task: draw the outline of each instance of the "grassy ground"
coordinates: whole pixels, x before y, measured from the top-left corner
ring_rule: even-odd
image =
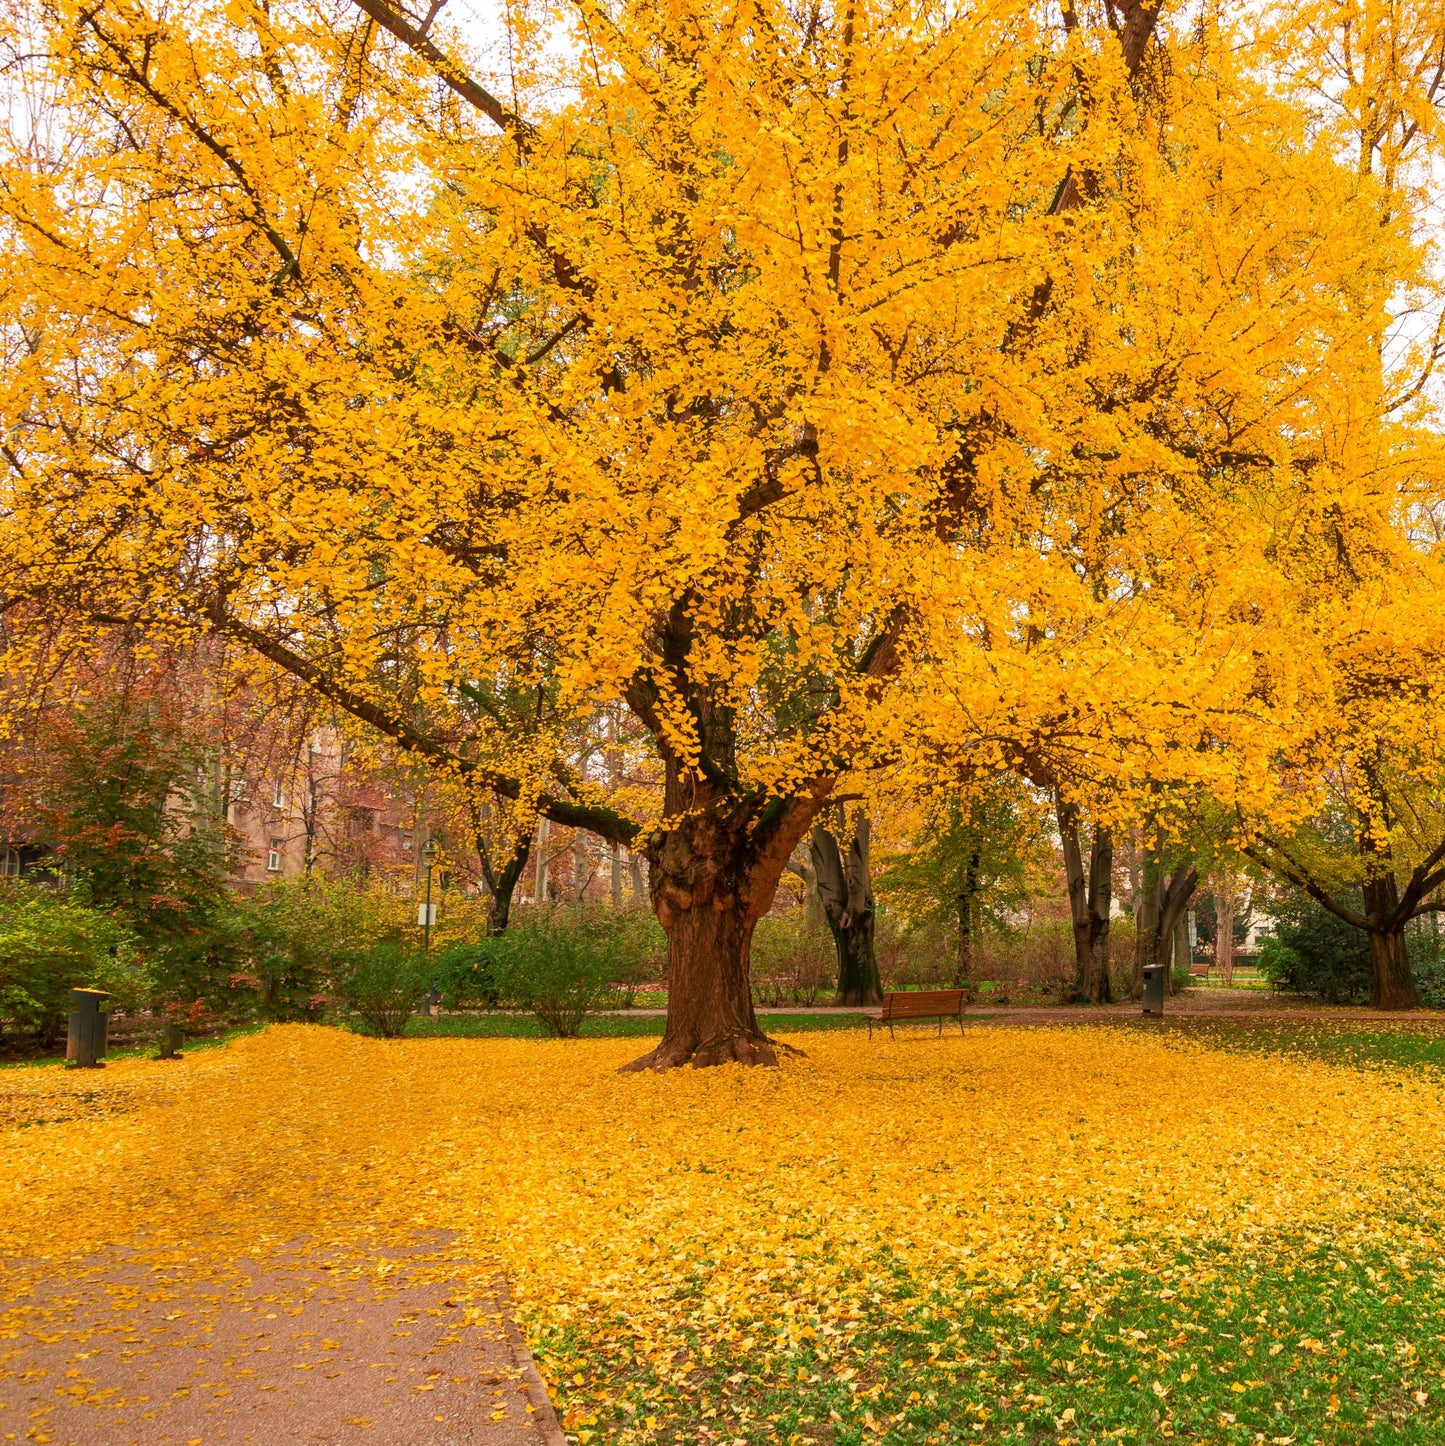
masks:
[[[547,1034],[540,1022],[528,1014],[478,1013],[412,1017],[407,1027],[406,1038],[543,1038]],[[582,1038],[618,1038],[662,1035],[666,1023],[664,1017],[610,1014],[589,1017],[582,1023]],[[863,1027],[863,1014],[833,1015],[771,1014],[760,1017],[763,1028],[770,1034],[803,1032],[816,1030]]]
[[[684,1071],[658,1078],[614,1073],[638,1051],[626,1038],[469,1041],[457,1029],[536,1031],[515,1015],[416,1019],[429,1042],[368,1040],[337,1030],[287,1025],[173,1066],[130,1059],[96,1075],[11,1073],[0,1082],[0,1198],[0,1264],[45,1256],[47,1276],[62,1280],[111,1245],[168,1260],[244,1263],[269,1243],[314,1237],[342,1259],[415,1229],[433,1232],[460,1261],[495,1258],[506,1274],[570,1435],[581,1446],[936,1446],[969,1441],[1065,1446],[1184,1441],[1229,1446],[1431,1446],[1445,1439],[1445,1076],[1445,1027],[1301,1017],[1297,1020],[1197,1020],[995,1029],[861,1041],[836,1033],[793,1034],[808,1054],[773,1071]],[[662,1021],[615,1015],[590,1022],[611,1035],[657,1032]],[[769,1030],[836,1029],[848,1016],[768,1017]],[[29,1311],[28,1276],[11,1270],[15,1311]],[[93,1347],[77,1336],[77,1371]]]
[[[1288,1058],[1321,1060],[1361,1068],[1392,1068],[1433,1073],[1445,1069],[1445,1019],[1386,1021],[1377,1016],[1360,1020],[1319,1019],[1302,1012],[1298,1017],[1254,1019],[1167,1016],[1161,1021],[1122,1021],[1117,1027],[1162,1031],[1166,1037],[1195,1041],[1213,1048],[1278,1055]]]
[[[187,1039],[183,1046],[183,1053],[209,1050],[223,1047],[234,1041],[262,1031],[268,1026],[264,1023],[255,1023],[224,1030],[212,1035]],[[108,1047],[105,1058],[109,1062],[156,1058],[159,1047],[153,1042],[147,1042]],[[63,1066],[66,1062],[64,1052],[0,1060],[0,1070]]]

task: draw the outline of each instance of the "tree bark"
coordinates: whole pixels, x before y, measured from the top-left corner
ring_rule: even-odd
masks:
[[[833,835],[821,826],[814,828],[810,843],[810,858],[824,915],[835,942],[839,968],[835,1006],[865,1006],[882,1002],[882,993],[874,943],[875,902],[871,886],[869,849],[871,828],[865,814],[858,821],[845,861]]]
[[[1186,911],[1181,911],[1175,923],[1173,935],[1173,945],[1171,953],[1171,972],[1169,984],[1169,993],[1177,992],[1173,984],[1173,971],[1182,963],[1187,966],[1193,963],[1189,939]]]
[[[534,887],[534,902],[538,905],[546,905],[548,890],[548,859],[547,852],[550,841],[550,820],[544,816],[539,820],[537,832],[537,851]]]
[[[1096,824],[1091,854],[1088,906],[1089,928],[1089,958],[1084,990],[1085,998],[1096,1005],[1112,1003],[1109,949],[1112,906],[1113,845],[1112,834],[1101,825]]]
[[[1232,986],[1232,979],[1234,959],[1234,893],[1233,880],[1222,875],[1215,889],[1215,961],[1222,983],[1227,987]]]
[[[1418,1008],[1419,1003],[1410,968],[1397,882],[1392,871],[1365,880],[1363,891],[1372,969],[1372,1007],[1388,1010],[1408,1010]]]
[[[974,922],[975,902],[979,889],[980,850],[976,848],[971,851],[965,868],[964,887],[957,898],[958,942],[954,986],[961,988],[971,987],[974,976]]]
[[[498,937],[505,933],[509,926],[511,905],[516,887],[526,868],[530,855],[531,835],[516,841],[513,853],[501,870],[493,873],[484,851],[482,855],[486,879],[491,895],[487,932],[490,937]]]
[[[1077,807],[1060,800],[1057,811],[1070,904],[1075,956],[1077,995],[1094,1003],[1112,1002],[1109,962],[1109,937],[1112,900],[1113,838],[1101,824],[1095,826],[1088,873],[1084,871]]]
[[[691,809],[678,808],[669,786],[668,824],[656,830],[646,842],[650,888],[655,913],[668,938],[668,1013],[663,1040],[624,1071],[663,1070],[689,1064],[698,1067],[727,1063],[775,1065],[780,1045],[766,1037],[758,1026],[751,995],[748,949],[756,922],[771,907],[779,878],[821,803],[823,794],[768,804],[710,795],[695,779],[688,791]]]
[[[1083,867],[1077,808],[1060,798],[1057,803],[1057,813],[1070,909],[1075,958],[1076,983],[1079,993],[1083,993],[1089,967],[1090,955],[1088,934],[1089,918],[1087,884]]]
[[[1165,882],[1160,848],[1146,844],[1144,851],[1142,886],[1136,908],[1136,935],[1135,972],[1131,997],[1138,998],[1142,992],[1142,971],[1144,967],[1161,964],[1167,969],[1171,966],[1176,931],[1197,888],[1198,878],[1196,869],[1188,863],[1181,863]]]

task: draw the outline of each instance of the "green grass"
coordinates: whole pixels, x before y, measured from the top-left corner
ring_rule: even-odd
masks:
[[[408,1022],[406,1038],[545,1038],[546,1031],[537,1019],[530,1015],[502,1013],[416,1015]],[[581,1034],[587,1038],[662,1036],[666,1019],[657,1015],[608,1014],[591,1016],[583,1022]],[[861,1013],[840,1015],[795,1014],[769,1014],[760,1016],[760,1024],[768,1034],[807,1032],[812,1030],[862,1027],[865,1019]]]
[[[1166,1015],[1161,1022],[1126,1021],[1120,1027],[1162,1030],[1166,1037],[1190,1038],[1213,1047],[1327,1061],[1359,1068],[1389,1067],[1427,1071],[1445,1070],[1445,1021],[1405,1021],[1397,1025],[1374,1020],[1359,1024],[1346,1020],[1320,1019],[1303,1014],[1297,1019],[1232,1020]]]
[[[235,1040],[257,1033],[269,1026],[263,1021],[227,1029],[214,1035],[186,1039],[182,1047],[182,1054],[223,1047]],[[158,1057],[158,1045],[152,1042],[108,1049],[104,1058],[108,1061]],[[0,1069],[23,1069],[43,1067],[65,1066],[67,1062],[64,1053],[29,1058],[0,1061]]]
[[[956,1289],[944,1299],[920,1290],[901,1262],[891,1260],[891,1308],[904,1301],[903,1321],[865,1325],[846,1353],[849,1376],[828,1346],[806,1341],[762,1371],[745,1353],[697,1367],[685,1380],[637,1360],[617,1359],[615,1366],[679,1412],[678,1445],[687,1440],[699,1401],[718,1413],[709,1424],[762,1440],[757,1424],[766,1419],[773,1439],[851,1445],[923,1446],[963,1442],[1104,1442],[1295,1443],[1299,1446],[1433,1446],[1445,1437],[1445,1286],[1436,1261],[1342,1250],[1329,1241],[1280,1240],[1267,1252],[1164,1257],[1155,1271],[1081,1281],[1035,1276],[1024,1293],[1055,1302],[1042,1322],[1022,1314],[1015,1293],[976,1287],[961,1312]],[[569,1340],[560,1334],[542,1345],[549,1369],[567,1371]],[[594,1441],[608,1440],[621,1422],[599,1422]]]

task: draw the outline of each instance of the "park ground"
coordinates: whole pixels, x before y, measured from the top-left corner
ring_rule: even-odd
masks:
[[[130,1440],[109,1424],[170,1417],[137,1411],[133,1380],[148,1326],[196,1315],[194,1372],[155,1371],[156,1386],[199,1401],[178,1441],[241,1440],[236,1403],[319,1370],[312,1440],[402,1441],[386,1410],[439,1423],[438,1441],[467,1420],[530,1422],[514,1369],[475,1346],[472,1375],[408,1358],[409,1331],[434,1333],[428,1351],[464,1349],[465,1327],[495,1322],[502,1280],[570,1438],[580,1443],[1025,1442],[1436,1443],[1445,1438],[1445,1273],[1441,1229],[1445,1140],[1445,1019],[1315,1011],[1181,1014],[1164,1025],[1075,1010],[1098,1024],[997,1016],[938,1037],[929,1026],[891,1039],[846,1027],[797,1032],[783,1068],[618,1076],[637,1039],[413,1038],[386,1042],[317,1026],[277,1026],[170,1063],[130,1057],[85,1074],[52,1067],[0,1070],[0,1440]],[[209,1335],[198,1300],[209,1292],[257,1315],[245,1347]]]

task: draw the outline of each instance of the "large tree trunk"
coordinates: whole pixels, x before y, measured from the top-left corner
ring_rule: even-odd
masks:
[[[874,944],[875,905],[871,884],[869,847],[871,827],[865,814],[859,818],[845,861],[833,835],[821,826],[814,828],[810,843],[810,860],[824,917],[833,936],[838,958],[838,987],[833,1004],[840,1006],[865,1006],[882,1002],[881,985]]]
[[[1384,1010],[1412,1010],[1420,1007],[1409,963],[1405,936],[1402,931],[1372,930],[1368,934],[1373,975],[1372,1006]]]
[[[1369,940],[1372,969],[1372,1007],[1388,1010],[1407,1010],[1419,1008],[1419,1002],[1409,965],[1408,952],[1400,914],[1398,885],[1394,873],[1382,873],[1365,880],[1363,890],[1366,918],[1370,921]]]
[[[738,799],[707,799],[697,787],[692,812],[669,806],[672,826],[660,828],[648,839],[649,884],[656,915],[668,938],[668,1011],[664,1037],[656,1048],[624,1068],[630,1071],[728,1063],[776,1065],[779,1046],[762,1034],[754,1014],[749,975],[749,947],[755,923],[771,906],[779,879],[792,852],[816,812],[820,799],[774,805],[755,818]]]

